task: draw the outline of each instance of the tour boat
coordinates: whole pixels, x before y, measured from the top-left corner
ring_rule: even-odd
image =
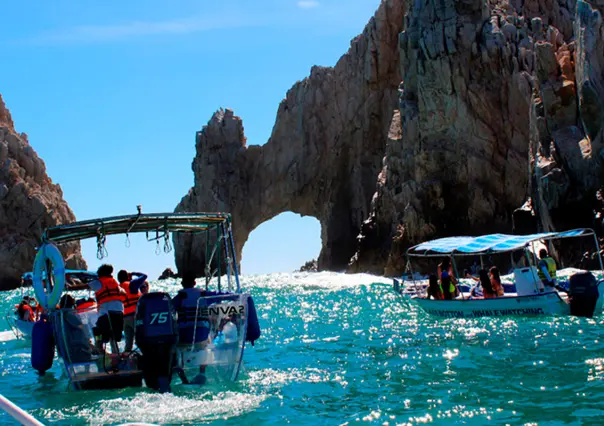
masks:
[[[253,299],[241,290],[232,231],[230,213],[176,213],[144,214],[139,210],[139,214],[88,220],[49,228],[45,231],[34,262],[33,285],[37,299],[47,312],[32,328],[32,365],[41,375],[51,367],[56,348],[70,382],[76,390],[140,387],[144,381],[146,386],[163,392],[169,390],[173,374],[178,374],[183,383],[203,383],[207,380],[236,380],[240,372],[246,340],[253,343],[261,335]],[[139,297],[135,317],[135,350],[127,353],[117,338],[104,345],[98,333],[94,334],[99,316],[96,306],[83,309],[59,309],[59,300],[66,290],[64,262],[57,245],[96,237],[99,258],[104,258],[106,235],[145,233],[148,241],[164,244],[164,251],[171,251],[171,237],[173,233],[206,237],[205,262],[198,270],[205,270],[205,285],[193,311],[194,337],[201,328],[204,340],[188,342],[180,341],[177,314],[169,294],[161,292],[152,292]]]
[[[427,280],[419,281],[413,278],[414,274],[410,274],[411,278],[394,279],[394,290],[429,314],[447,318],[472,318],[488,316],[499,316],[518,315],[522,316],[549,315],[573,315],[590,317],[601,312],[604,302],[604,280],[595,277],[602,277],[602,260],[597,239],[592,229],[576,229],[558,233],[552,232],[527,235],[516,235],[494,234],[475,237],[448,237],[425,242],[410,248],[407,252],[409,270],[412,269],[410,260],[419,258],[432,259],[450,256],[455,275],[459,277],[455,258],[472,256],[479,259],[483,267],[485,257],[489,258],[504,254],[521,254],[524,265],[517,264],[512,256],[511,261],[513,268],[509,277],[511,282],[504,284],[504,296],[487,299],[472,297],[467,284],[460,284],[460,294],[455,300],[436,300],[427,297]],[[594,237],[600,267],[599,271],[572,270],[567,285],[558,285],[554,288],[545,286],[539,277],[535,246],[545,244],[552,241],[579,237]]]

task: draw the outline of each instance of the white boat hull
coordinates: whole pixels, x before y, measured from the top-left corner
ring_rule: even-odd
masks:
[[[526,296],[513,296],[488,299],[436,300],[415,297],[411,300],[428,313],[439,317],[452,318],[467,318],[508,316],[570,315],[570,306],[561,298],[557,292],[550,292],[541,294]]]

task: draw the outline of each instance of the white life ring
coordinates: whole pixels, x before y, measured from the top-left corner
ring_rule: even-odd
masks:
[[[65,267],[63,258],[59,250],[55,245],[48,243],[44,243],[38,250],[35,258],[33,270],[33,286],[38,303],[47,309],[53,310],[58,303],[65,286]],[[52,272],[54,286],[49,295],[43,281],[43,274],[46,269],[46,265],[47,259],[52,264],[53,274]]]

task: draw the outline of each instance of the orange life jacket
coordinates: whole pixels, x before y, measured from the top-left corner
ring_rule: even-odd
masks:
[[[23,312],[21,316],[20,314],[20,319],[24,321],[35,321],[35,315],[33,310],[30,305],[25,304],[24,306],[23,304]]]
[[[124,307],[124,316],[132,315],[135,314],[138,301],[140,296],[140,291],[133,295],[130,291],[130,281],[125,281],[120,284],[121,288],[125,290],[126,294],[125,298],[123,299]]]
[[[75,306],[76,307],[76,311],[79,312],[80,312],[96,307],[96,303],[93,301],[87,301]]]
[[[123,301],[123,294],[118,283],[114,278],[110,277],[101,277],[97,280],[102,284],[101,290],[95,292],[96,297],[98,305],[112,301]]]

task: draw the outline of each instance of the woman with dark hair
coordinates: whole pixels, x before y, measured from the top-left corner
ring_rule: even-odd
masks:
[[[490,283],[496,295],[496,297],[499,297],[504,296],[504,289],[501,280],[499,269],[495,266],[494,266],[492,267],[491,267],[489,272],[490,278]]]
[[[431,296],[434,300],[444,300],[444,295],[442,289],[438,280],[437,276],[432,273],[429,277],[429,285],[427,291],[427,297],[429,300]]]
[[[451,264],[451,258],[447,255],[438,266],[438,275],[445,300],[450,300],[455,299],[458,293],[457,283],[458,283],[453,272],[453,268]]]
[[[472,289],[472,296],[476,296],[474,293],[477,288],[482,287],[482,292],[485,299],[493,298],[497,297],[497,294],[493,288],[490,280],[489,275],[486,269],[480,269],[478,273],[479,273],[479,277],[477,278],[467,274],[465,278],[470,278],[477,282],[478,282],[477,286]]]

